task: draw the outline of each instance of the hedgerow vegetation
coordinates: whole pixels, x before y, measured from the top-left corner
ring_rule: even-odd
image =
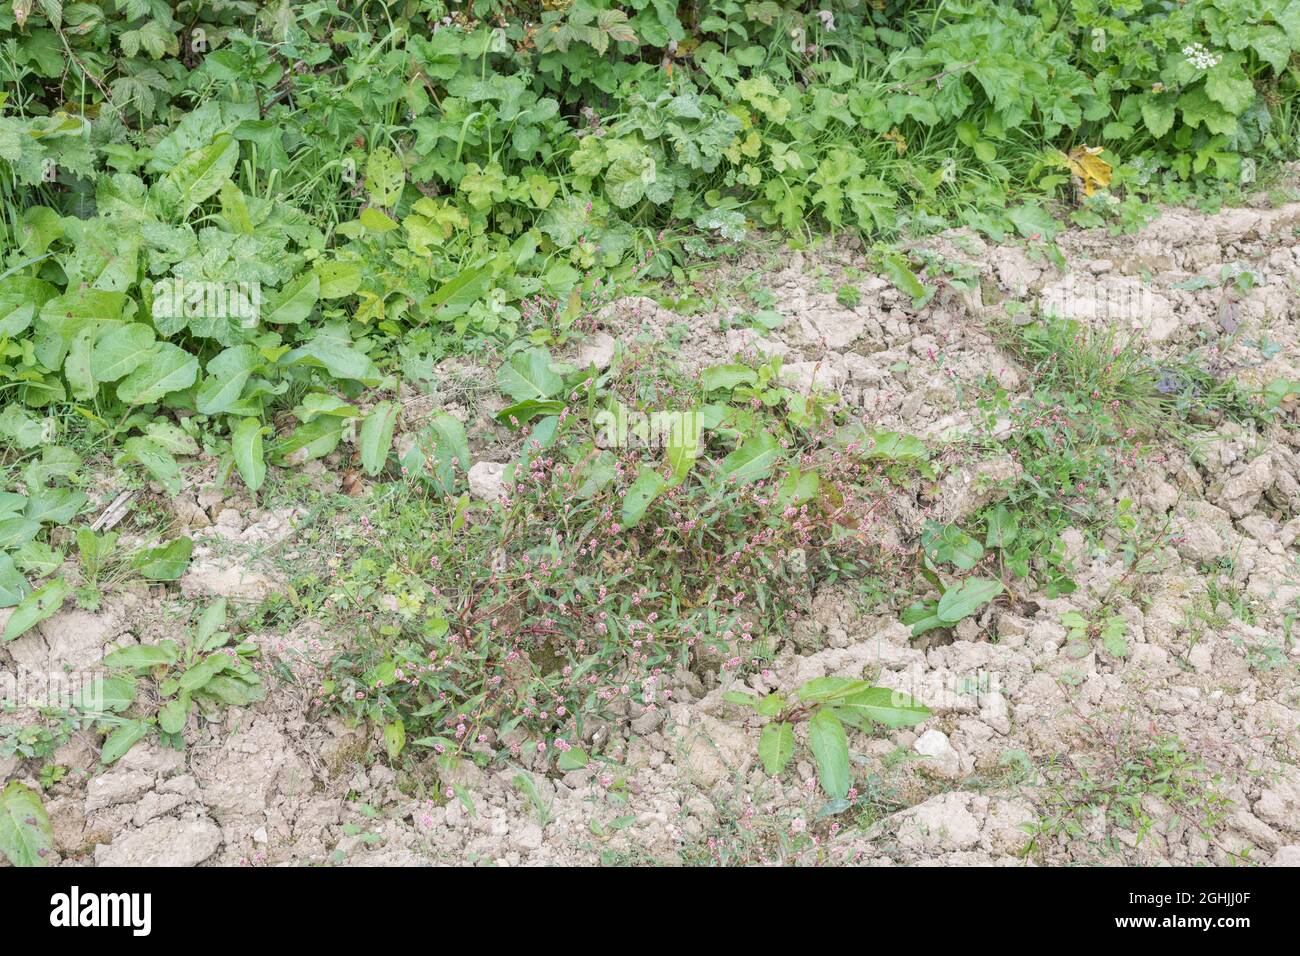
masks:
[[[679,389],[655,375],[626,386],[551,361],[585,316],[622,288],[669,279],[765,230],[798,242],[826,232],[857,235],[882,273],[920,302],[933,291],[898,243],[951,225],[1050,245],[1063,222],[1127,229],[1143,222],[1153,202],[1226,196],[1295,150],[1300,0],[1186,0],[754,2],[413,0],[301,3],[17,0],[0,8],[0,443],[0,606],[16,608],[2,635],[7,642],[54,613],[74,590],[61,571],[66,550],[97,569],[113,546],[84,527],[83,459],[107,457],[176,495],[195,460],[217,459],[219,478],[259,492],[276,467],[328,456],[354,431],[363,470],[395,479],[368,520],[412,533],[370,540],[345,579],[351,599],[396,595],[400,622],[372,628],[336,662],[317,703],[383,724],[394,759],[414,739],[444,755],[536,735],[571,767],[581,723],[650,693],[665,668],[710,654],[722,669],[757,668],[815,580],[857,575],[872,559],[859,528],[884,487],[930,473],[926,449],[909,436],[857,429],[779,383],[775,368],[721,367]],[[1020,578],[1068,591],[1050,550],[1061,495],[1109,471],[1096,448],[1171,412],[1149,367],[1106,360],[1107,342],[1097,360],[1040,397],[1044,408],[1079,399],[1048,424],[1066,440],[1036,458],[1035,495],[977,517],[976,527],[928,529],[924,578],[938,593],[907,611],[916,633],[960,622]],[[427,381],[439,360],[461,352],[504,358],[498,384],[514,404],[501,417],[524,435],[505,503],[472,506],[465,494],[470,439],[455,418],[436,415],[426,437],[396,456],[397,385]],[[844,725],[907,724],[925,715],[854,683],[803,688],[798,699],[738,700],[770,718],[761,755],[774,773],[792,758],[791,723],[808,719],[824,788],[837,799],[850,789]],[[706,442],[657,462],[598,444],[594,410],[651,395],[705,408]],[[152,542],[114,565],[153,580],[176,580],[191,552],[182,539]],[[177,742],[192,700],[222,669],[211,665],[160,713],[130,717],[131,743],[155,724]],[[175,647],[132,668],[200,668],[199,656]],[[1040,336],[1017,343],[1035,362],[1060,349]],[[82,575],[78,601],[94,604],[96,575]]]

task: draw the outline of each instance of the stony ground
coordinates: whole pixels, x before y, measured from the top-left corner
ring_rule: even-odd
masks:
[[[560,777],[538,774],[528,761],[485,772],[464,764],[457,779],[468,800],[427,795],[376,757],[383,749],[364,732],[310,710],[311,678],[348,635],[307,621],[259,637],[266,658],[302,678],[294,685],[271,678],[269,699],[212,723],[190,721],[185,753],[140,744],[109,770],[98,769],[93,736],[78,731],[52,759],[73,771],[45,792],[62,860],[71,865],[753,862],[1024,865],[1038,863],[1300,864],[1300,689],[1294,623],[1300,610],[1300,434],[1294,410],[1265,432],[1227,425],[1188,445],[1174,442],[1122,490],[1146,518],[1168,523],[1173,543],[1151,552],[1139,595],[1120,603],[1132,650],[1122,660],[1069,642],[1062,612],[1090,613],[1123,572],[1116,541],[1092,546],[1077,532],[1062,535],[1082,586],[1066,599],[1031,594],[1012,611],[1000,606],[941,637],[912,640],[909,629],[844,588],[826,588],[753,689],[788,689],[819,675],[867,676],[927,701],[935,716],[915,729],[849,741],[869,790],[852,813],[826,817],[806,758],[774,781],[755,764],[757,726],[724,700],[717,674],[681,672],[662,703],[599,729],[591,748],[605,760]],[[943,291],[920,311],[882,278],[868,278],[856,308],[842,307],[831,290],[846,269],[866,266],[851,248],[752,257],[718,282],[760,271],[788,321],[772,336],[730,327],[718,313],[686,319],[647,299],[621,300],[608,309],[582,356],[607,364],[615,344],[668,337],[688,370],[750,352],[782,354],[788,378],[848,395],[869,421],[944,444],[974,428],[961,388],[993,374],[1012,395],[1024,387],[1027,372],[996,346],[984,320],[1009,302],[1040,303],[1088,322],[1136,324],[1153,356],[1222,340],[1217,369],[1251,384],[1300,375],[1298,205],[1203,214],[1173,209],[1135,236],[1076,230],[1061,237],[1065,271],[1013,243],[994,247],[971,235],[949,234],[925,245],[977,283]],[[67,610],[0,650],[0,664],[44,672],[94,667],[105,648],[170,636],[179,607],[210,594],[255,603],[284,586],[283,568],[308,559],[299,531],[312,519],[303,509],[264,509],[205,490],[199,481],[174,508],[200,545],[178,592],[127,585],[96,612]],[[504,461],[487,422],[494,406],[487,371],[458,364],[442,395],[408,397],[411,420],[440,405],[481,424],[475,454]],[[923,513],[958,520],[980,504],[978,486],[957,476],[934,502],[898,500],[879,523],[883,548],[915,542]],[[1101,789],[1131,804],[1130,824],[1085,809]],[[1236,263],[1260,274],[1253,287],[1224,293],[1220,269]],[[308,477],[329,489],[356,479],[313,462]],[[34,781],[38,764],[0,758],[0,775]]]

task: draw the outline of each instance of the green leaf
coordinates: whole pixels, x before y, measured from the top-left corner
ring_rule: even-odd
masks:
[[[118,398],[127,405],[149,404],[157,401],[170,392],[186,389],[195,383],[198,372],[198,362],[196,357],[170,342],[157,342],[146,360],[122,380],[117,387]]]
[[[49,618],[59,611],[64,601],[73,590],[61,575],[25,596],[14,609],[0,638],[0,642],[8,642],[15,639],[37,624]]]
[[[922,533],[922,545],[935,561],[951,563],[963,570],[971,570],[983,558],[984,548],[979,542],[955,525],[937,525],[930,522]]]
[[[442,284],[422,305],[431,314],[446,319],[454,318],[463,314],[473,305],[485,298],[493,276],[491,265],[486,265],[475,268],[465,269],[456,276]]]
[[[310,315],[320,296],[320,277],[313,271],[308,271],[289,281],[276,293],[269,297],[263,313],[264,321],[270,324],[299,324]]]
[[[179,579],[189,564],[193,548],[193,541],[188,537],[180,537],[166,545],[145,550],[133,560],[133,567],[145,580],[160,581],[173,581]]]
[[[115,650],[104,656],[103,662],[106,667],[129,669],[150,668],[158,666],[174,664],[178,658],[179,649],[175,641],[165,641],[156,645],[133,645]]]
[[[364,470],[371,476],[377,475],[386,462],[392,443],[397,420],[400,409],[396,402],[387,401],[376,404],[366,417],[361,428],[358,441],[361,461]]]
[[[406,744],[406,732],[403,722],[399,719],[385,725],[383,733],[387,753],[390,760],[396,760],[400,755]]]
[[[405,184],[405,170],[401,160],[392,150],[386,147],[378,147],[371,152],[365,166],[365,187],[369,193],[371,201],[380,206],[391,207],[397,203]]]
[[[212,650],[216,648],[207,646],[210,639],[225,625],[227,618],[227,601],[226,597],[221,597],[208,606],[202,614],[196,626],[193,638],[193,645],[203,650]]]
[[[911,636],[915,638],[928,631],[946,626],[937,614],[937,601],[928,601],[915,603],[904,610],[900,617],[902,623],[911,627]]]
[[[360,267],[356,262],[337,260],[318,260],[312,267],[319,280],[319,299],[341,298],[355,293],[360,286],[362,275]]]
[[[1018,536],[1019,520],[1018,515],[1008,510],[1005,505],[999,504],[988,514],[985,547],[1005,548],[1015,541]]]
[[[654,469],[643,465],[641,470],[624,496],[621,515],[621,523],[624,528],[632,528],[639,523],[651,503],[667,486],[665,479]]]
[[[4,552],[0,552],[0,608],[11,607],[19,603],[26,594],[30,593],[30,586],[15,565],[10,555]]]
[[[758,754],[766,772],[773,776],[781,773],[793,755],[794,747],[794,735],[792,726],[785,722],[772,722],[763,727],[758,747]]]
[[[1141,112],[1143,120],[1148,130],[1154,138],[1158,139],[1171,129],[1175,120],[1176,96],[1168,93],[1148,93],[1141,96]]]
[[[203,689],[215,676],[233,665],[235,661],[228,653],[218,651],[210,654],[197,664],[187,669],[176,684],[181,691],[194,692]]]
[[[184,216],[197,205],[216,193],[234,171],[239,155],[239,143],[228,133],[219,133],[207,146],[188,152],[177,166],[168,172],[163,182],[165,187],[163,193]]]
[[[73,706],[80,711],[94,713],[122,712],[135,703],[136,693],[135,678],[112,676],[95,679],[74,697]]]
[[[556,765],[560,771],[567,772],[584,768],[590,763],[590,755],[583,747],[571,747],[570,749],[561,753]]]
[[[831,710],[823,707],[817,710],[809,722],[809,743],[818,767],[820,783],[827,794],[833,799],[845,799],[850,788],[850,762],[846,734],[842,723]]]
[[[1244,58],[1241,54],[1230,53],[1223,56],[1219,64],[1207,71],[1204,89],[1209,98],[1219,104],[1228,112],[1235,116],[1241,116],[1256,98],[1256,92],[1252,81],[1245,75]]]
[[[742,384],[752,385],[757,382],[757,374],[753,369],[743,365],[735,364],[713,366],[705,369],[700,375],[701,385],[706,391],[723,390],[730,390]]]
[[[46,865],[46,861],[54,846],[52,827],[39,795],[27,785],[15,780],[9,783],[0,794],[0,851],[14,867],[38,867]]]
[[[835,710],[847,710],[866,717],[875,722],[891,728],[910,726],[922,722],[930,716],[930,711],[909,696],[883,687],[869,687],[834,702]]]
[[[810,680],[801,685],[796,692],[797,698],[808,703],[820,703],[833,702],[863,690],[869,689],[870,685],[859,679],[834,676],[828,676]]]
[[[358,220],[365,229],[377,233],[385,233],[398,228],[398,224],[390,217],[376,207],[367,207],[360,213]]]
[[[133,322],[118,326],[110,331],[97,341],[91,351],[91,371],[95,380],[102,382],[114,382],[133,371],[151,357],[155,340],[154,330],[145,324]]]
[[[968,578],[959,585],[945,591],[938,604],[937,617],[946,624],[953,624],[967,617],[1002,593],[1004,587],[1000,581],[980,578]]]
[[[542,400],[530,399],[510,405],[493,417],[499,422],[514,427],[521,427],[527,424],[535,418],[550,415],[557,415],[564,409],[565,403],[560,400]]]
[[[249,378],[261,363],[257,350],[252,345],[235,345],[224,350],[208,362],[205,377],[195,396],[195,407],[201,414],[214,415],[226,412],[238,401]]]
[[[176,496],[181,491],[181,474],[179,465],[171,453],[158,442],[152,438],[134,435],[123,443],[123,456],[139,463],[161,484],[170,495]]]
[[[516,354],[498,370],[498,382],[501,390],[517,402],[549,398],[563,387],[563,379],[551,369],[552,359],[548,349],[537,347]]]
[[[162,731],[169,734],[176,734],[183,731],[192,707],[191,700],[185,695],[167,701],[159,708],[158,717],[159,726]]]
[[[933,291],[922,283],[912,270],[906,258],[901,255],[893,254],[885,257],[882,261],[883,268],[886,276],[894,286],[912,298],[914,306],[920,306],[928,300]]]
[[[232,432],[231,443],[233,457],[241,478],[250,491],[256,491],[261,487],[266,475],[266,466],[263,450],[263,427],[261,422],[254,418],[246,418],[241,420]]]
[[[22,517],[17,517],[0,520],[0,551],[14,549],[35,537],[39,532],[41,527],[39,523]]]
[[[82,492],[64,488],[41,488],[34,491],[28,500],[24,515],[26,519],[43,524],[53,524],[60,525],[70,523],[81,511],[88,499],[86,495]]]
[[[453,416],[445,412],[439,412],[430,417],[424,436],[433,444],[433,478],[445,493],[450,494],[455,490],[457,471],[466,472],[470,465],[470,453],[467,438],[463,424]],[[425,465],[424,439],[414,445],[401,462],[411,473]]]
[[[100,760],[105,765],[113,764],[129,751],[133,746],[147,735],[152,724],[143,720],[126,720],[112,731],[105,740],[100,753]]]
[[[741,485],[767,478],[782,455],[783,451],[778,440],[768,432],[759,432],[749,439],[725,458],[719,465],[719,479]]]

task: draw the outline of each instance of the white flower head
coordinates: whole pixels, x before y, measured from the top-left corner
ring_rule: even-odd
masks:
[[[829,32],[835,32],[834,12],[828,9],[820,9],[818,15],[824,28]]]
[[[1218,65],[1222,59],[1220,55],[1213,53],[1199,43],[1193,43],[1184,47],[1181,51],[1189,64],[1200,70],[1208,70]]]

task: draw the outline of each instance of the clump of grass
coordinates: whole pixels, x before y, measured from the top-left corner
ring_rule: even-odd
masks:
[[[1026,854],[1043,854],[1053,842],[1088,839],[1090,830],[1102,829],[1100,841],[1092,847],[1102,856],[1121,855],[1126,849],[1115,830],[1131,832],[1138,846],[1162,825],[1153,808],[1163,805],[1169,812],[1165,828],[1180,822],[1192,827],[1206,839],[1212,841],[1232,803],[1222,792],[1220,778],[1173,736],[1135,744],[1132,731],[1125,728],[1107,729],[1089,726],[1097,747],[1085,757],[1058,760],[1045,772],[1044,809],[1031,829]]]

